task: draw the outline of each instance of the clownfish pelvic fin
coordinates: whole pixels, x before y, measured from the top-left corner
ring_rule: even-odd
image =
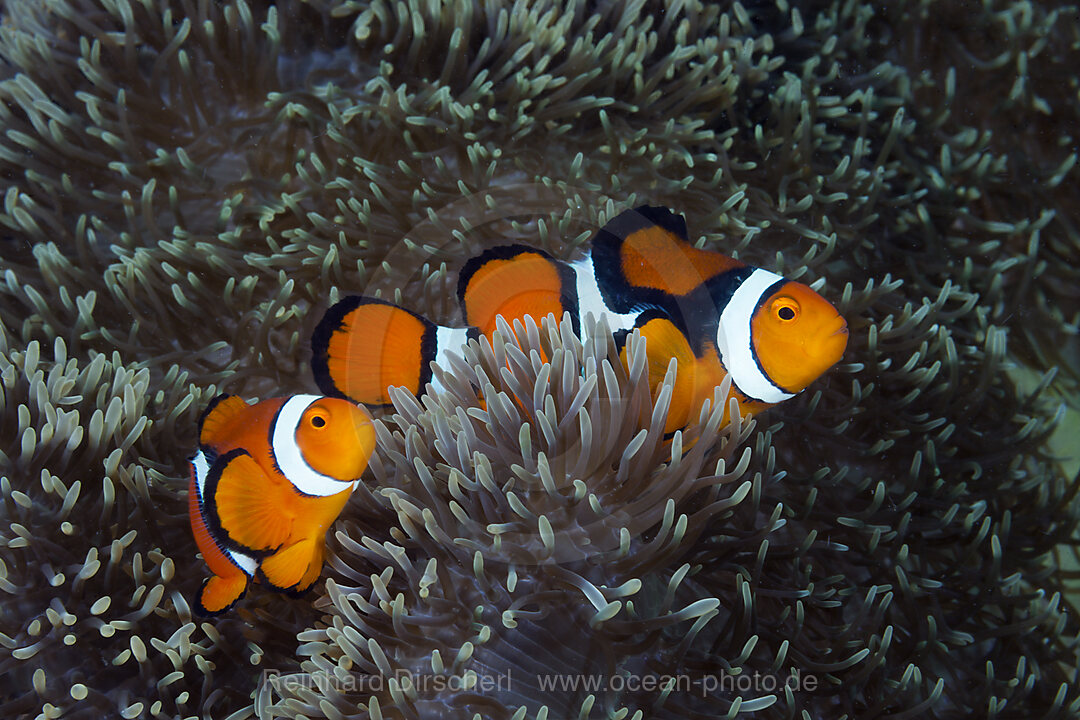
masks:
[[[318,578],[323,562],[325,545],[322,537],[308,537],[283,548],[261,562],[258,572],[259,577],[275,588],[300,593],[306,591]]]

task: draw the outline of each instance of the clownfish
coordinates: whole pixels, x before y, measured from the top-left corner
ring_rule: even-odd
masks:
[[[490,339],[500,315],[512,326],[515,319],[531,316],[537,321],[551,313],[559,320],[567,311],[579,336],[584,316],[604,318],[621,348],[625,364],[625,338],[636,328],[646,339],[646,354],[655,400],[671,359],[677,359],[677,372],[665,430],[668,435],[688,424],[729,373],[732,381],[729,397],[737,399],[741,413],[758,411],[793,397],[840,360],[848,340],[847,322],[831,304],[807,286],[715,252],[695,248],[689,241],[685,219],[665,208],[644,206],[619,214],[593,236],[588,254],[574,263],[559,260],[540,250],[523,245],[497,246],[468,261],[459,274],[458,294],[467,327],[444,327],[406,309],[371,297],[347,296],[328,310],[312,334],[312,368],[317,383],[324,393],[373,406],[390,404],[387,387],[403,386],[418,396],[429,386],[440,389],[430,366],[482,334]]]
[[[366,409],[341,399],[306,395],[270,399],[250,405],[237,396],[220,395],[209,404],[200,421],[198,450],[190,460],[189,516],[196,543],[212,574],[199,592],[197,608],[203,615],[216,615],[229,609],[245,594],[251,577],[282,591],[301,593],[312,587],[322,571],[326,532],[345,505],[375,449],[375,432]]]

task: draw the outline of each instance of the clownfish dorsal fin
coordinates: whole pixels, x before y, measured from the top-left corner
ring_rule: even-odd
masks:
[[[218,457],[207,478],[205,497],[211,500],[216,511],[213,515],[222,530],[221,537],[236,550],[258,553],[272,551],[281,546],[289,536],[294,518],[294,504],[290,485],[284,477],[270,477],[245,450],[236,450]]]
[[[641,206],[621,213],[611,220],[594,236],[591,252],[599,286],[615,311],[626,312],[633,308],[649,306],[665,308],[671,314],[676,298],[688,295],[701,287],[704,282],[731,270],[744,267],[743,263],[720,253],[696,248],[689,241],[685,219],[663,207]]]
[[[249,407],[247,403],[238,396],[226,394],[220,394],[212,399],[199,420],[199,445],[207,445],[212,443],[215,437],[219,436],[224,428],[228,426],[233,419]]]
[[[649,222],[662,228],[685,242],[690,243],[686,222],[684,216],[674,213],[668,207],[643,205],[633,209],[633,211]]]
[[[480,334],[490,338],[496,329],[496,317],[501,315],[512,328],[514,321],[530,316],[538,323],[550,313],[559,321],[565,312],[569,312],[573,320],[575,332],[580,332],[578,325],[578,304],[576,278],[572,268],[541,250],[523,245],[508,245],[492,248],[469,260],[459,273],[458,296],[467,324],[477,328]]]

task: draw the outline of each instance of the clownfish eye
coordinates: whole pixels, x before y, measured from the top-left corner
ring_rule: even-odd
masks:
[[[797,301],[789,297],[780,297],[775,300],[772,305],[772,312],[775,317],[782,322],[786,323],[791,322],[797,319],[799,315],[799,305]]]
[[[319,429],[325,427],[327,423],[327,420],[325,416],[321,414],[313,414],[309,420],[310,425],[314,428]]]

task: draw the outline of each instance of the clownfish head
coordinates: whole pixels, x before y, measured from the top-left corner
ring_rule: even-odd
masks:
[[[375,448],[375,433],[370,416],[364,408],[339,398],[319,397],[311,402],[302,412],[295,428],[295,441],[306,463],[316,472],[341,481],[357,480],[362,474]]]
[[[792,281],[784,281],[770,294],[763,296],[751,320],[751,335],[754,352],[761,369],[774,384],[791,394],[802,390],[841,359],[848,340],[848,329],[846,321],[831,304],[806,285]]]

